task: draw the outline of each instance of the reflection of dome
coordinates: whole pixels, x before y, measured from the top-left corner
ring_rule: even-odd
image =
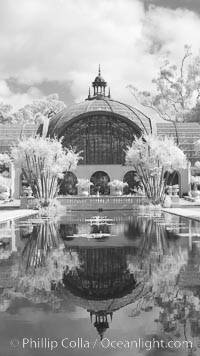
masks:
[[[99,335],[100,335],[100,339],[102,340],[105,332],[109,327],[108,319],[107,314],[105,315],[96,314],[95,316],[95,320],[94,325],[97,330]],[[93,315],[94,314],[90,313],[91,317],[91,321],[92,321],[92,317]],[[112,313],[110,313],[111,321],[112,319]]]
[[[83,296],[79,295],[79,296],[73,294],[72,292],[65,288],[62,289],[62,295],[65,299],[73,301],[74,304],[85,309],[94,315],[100,314],[102,315],[106,315],[114,312],[130,304],[135,302],[139,298],[147,292],[147,288],[144,284],[140,283],[141,284],[137,284],[133,290],[122,297],[113,294],[110,298],[111,299],[102,299],[104,298],[98,300],[94,298],[89,299],[83,295]]]
[[[60,224],[59,229],[60,237],[64,240],[72,240],[74,239],[73,235],[77,233],[78,233],[78,229],[77,224]]]
[[[122,297],[132,291],[136,287],[137,283],[133,274],[129,273],[127,266],[127,261],[126,257],[129,252],[130,254],[130,247],[108,248],[90,248],[78,247],[74,249],[78,254],[81,263],[81,267],[75,275],[72,271],[70,271],[64,274],[63,281],[67,289],[71,290],[74,295],[83,296],[88,299],[105,300],[114,297]]]
[[[133,303],[147,293],[148,287],[145,287],[146,278],[144,276],[144,280],[140,279],[141,282],[137,283],[136,276],[127,269],[127,257],[131,253],[134,255],[136,251],[134,247],[127,246],[100,248],[89,248],[77,246],[73,248],[78,254],[81,266],[74,271],[66,271],[63,278],[64,288],[60,291],[66,300],[73,300],[73,303],[87,310],[90,314],[91,321],[97,330],[102,340],[105,331],[109,328],[108,315],[111,319],[114,312],[127,305]],[[144,271],[144,275],[146,275],[148,271]]]
[[[75,305],[84,309],[90,314],[91,324],[92,322],[101,338],[104,333],[109,327],[109,316],[112,321],[113,313],[130,304],[134,303],[141,298],[146,295],[149,291],[149,286],[142,283],[139,283],[133,290],[122,297],[113,294],[113,296],[109,299],[105,300],[102,298],[101,300],[89,299],[84,296],[77,296],[72,293],[67,289],[62,289],[61,294],[62,292],[62,296],[68,305],[71,301]]]

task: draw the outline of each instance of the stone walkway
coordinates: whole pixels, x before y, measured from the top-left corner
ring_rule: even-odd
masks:
[[[193,202],[191,202],[181,198],[178,205],[176,207],[168,208],[163,208],[162,210],[166,212],[188,218],[192,218],[196,220],[200,220],[200,200]]]
[[[36,214],[36,211],[34,210],[21,209],[17,209],[15,210],[1,210],[0,213],[0,222],[1,222],[12,219],[16,219],[28,216],[35,214]]]
[[[20,208],[20,201],[19,199],[15,199],[15,200],[7,202],[0,200],[0,210],[11,209],[15,209]]]
[[[163,208],[162,210],[166,212],[188,218],[192,218],[196,220],[200,220],[200,207],[195,207],[193,208]]]

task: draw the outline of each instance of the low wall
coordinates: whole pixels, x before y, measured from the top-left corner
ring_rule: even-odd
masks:
[[[57,200],[69,210],[77,211],[90,210],[112,210],[131,209],[146,202],[146,197],[142,196],[122,196],[118,197],[114,196],[91,197],[73,196],[67,196],[63,197],[58,197]],[[20,208],[23,209],[33,209],[35,204],[35,199],[32,197],[21,197],[21,201]]]
[[[35,198],[33,197],[22,196],[21,198],[20,196],[20,209],[34,209],[35,203]]]
[[[118,197],[114,196],[90,197],[72,196],[74,197],[65,196],[67,197],[59,197],[57,198],[59,202],[67,207],[67,209],[72,210],[115,210],[128,209],[132,209],[136,206],[140,205],[146,202],[146,197],[142,196],[122,196]]]

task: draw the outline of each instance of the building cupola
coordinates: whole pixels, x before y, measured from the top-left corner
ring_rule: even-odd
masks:
[[[92,83],[93,91],[93,97],[91,94],[90,89],[89,87],[89,91],[88,98],[85,100],[91,100],[100,98],[105,97],[110,98],[110,87],[109,90],[108,95],[106,95],[106,91],[107,83],[102,76],[101,73],[100,65],[99,64],[99,69],[98,74],[95,79]]]

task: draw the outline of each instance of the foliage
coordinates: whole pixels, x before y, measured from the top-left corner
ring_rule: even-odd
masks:
[[[193,190],[197,190],[197,189],[200,184],[200,177],[198,176],[191,176],[191,189]]]
[[[46,97],[42,98],[43,99],[33,101],[33,103],[25,106],[23,110],[24,110],[24,114],[29,113],[30,113],[31,117],[37,117],[37,115],[43,115],[47,117],[50,117],[55,114],[59,112],[65,108],[66,106],[63,101],[60,101],[59,98],[58,94],[51,94]]]
[[[11,115],[12,107],[13,106],[5,104],[2,102],[0,102],[0,124],[9,123],[10,123],[11,118],[10,120]]]
[[[58,178],[63,178],[63,172],[76,169],[78,162],[81,158],[79,153],[77,153],[72,149],[63,148],[61,140],[46,138],[38,136],[36,137],[30,137],[27,139],[19,141],[18,145],[14,146],[12,149],[12,157],[16,165],[20,167],[26,179],[32,190],[35,197],[39,199],[43,199],[44,203],[48,205],[49,200],[53,199],[57,194],[59,188],[58,183]]]
[[[110,191],[110,189],[108,185],[109,181],[109,177],[108,176],[105,172],[101,171],[98,171],[94,173],[91,178],[91,183],[92,181],[93,185],[91,188],[91,195],[101,194],[102,195],[108,195]]]
[[[66,106],[63,101],[60,101],[58,94],[51,94],[39,100],[35,100],[30,104],[25,105],[24,107],[20,109],[15,112],[11,105],[7,105],[0,102],[0,124],[34,123],[36,121],[40,120],[41,117],[47,117],[49,118],[65,108]]]
[[[129,183],[118,180],[114,180],[110,182],[109,181],[108,185],[116,189],[122,189],[127,186],[129,185],[127,184]]]
[[[78,181],[76,175],[74,173],[70,172],[65,172],[64,177],[60,182],[60,186],[59,193],[57,194],[62,195],[77,195],[77,185],[76,185]]]
[[[5,153],[1,154],[0,152],[0,200],[3,200],[8,199],[9,195],[9,191],[11,187],[11,179],[9,176],[9,168],[8,168],[11,162],[11,159],[9,155]]]
[[[11,254],[12,256],[12,251],[10,250],[0,250],[0,260],[2,260],[10,258]]]
[[[88,189],[89,187],[93,185],[93,183],[88,179],[80,178],[79,180],[78,178],[78,183],[75,185],[78,186],[84,189]]]
[[[194,149],[196,153],[200,153],[200,139],[198,140],[194,143]]]
[[[157,219],[153,218],[145,219],[141,216],[132,221],[139,230],[139,236],[143,236],[144,241],[142,240],[140,245],[141,251],[137,263],[135,257],[128,256],[127,262],[130,273],[133,273],[137,280],[145,283],[144,288],[149,286],[149,291],[141,296],[133,305],[133,309],[130,315],[132,317],[138,317],[143,312],[149,312],[154,308],[152,315],[157,315],[154,321],[158,323],[157,336],[161,336],[163,340],[191,340],[191,337],[197,337],[199,341],[199,328],[200,304],[198,286],[191,287],[190,274],[184,278],[184,287],[182,283],[182,275],[189,266],[189,271],[199,271],[198,253],[194,262],[194,251],[189,252],[187,247],[174,243],[169,244],[169,232],[165,226],[172,227],[176,221],[173,216],[166,215],[168,221],[162,216]],[[154,338],[156,335],[156,327],[155,329]],[[182,227],[180,223],[180,232]],[[190,252],[192,259],[190,261]],[[194,338],[192,340],[194,345]]]
[[[10,156],[6,153],[0,153],[0,165],[8,164],[12,161],[11,160]]]
[[[68,272],[72,271],[78,267],[80,267],[80,264],[77,252],[72,252],[64,251],[62,247],[59,249],[52,250],[45,260],[45,265],[39,267],[33,270],[30,270],[24,275],[19,278],[19,289],[26,292],[29,291],[40,290],[44,289],[46,291],[51,291],[53,283],[54,288],[62,282],[63,274],[66,268]]]
[[[123,190],[124,194],[138,194],[142,193],[142,185],[138,176],[137,177],[137,173],[134,171],[130,171],[125,174],[123,181],[127,183],[127,187],[126,185]]]
[[[169,174],[176,169],[183,168],[187,168],[187,160],[185,155],[182,150],[175,145],[173,139],[165,137],[165,138],[153,136],[154,135],[144,135],[143,137],[137,138],[133,141],[132,146],[128,146],[126,152],[126,165],[133,166],[135,170],[143,185],[147,198],[153,203],[159,204],[163,201],[164,195],[164,191],[167,181],[167,177],[164,179],[165,170]]]
[[[55,220],[53,221],[40,216],[40,218],[34,219],[30,219],[26,225],[22,225],[23,229],[22,231],[24,237],[24,227],[28,227],[28,238],[22,252],[22,256],[18,270],[13,271],[13,275],[18,281],[18,290],[24,293],[30,293],[41,290],[45,290],[46,292],[51,291],[53,285],[55,287],[62,282],[64,271],[74,271],[77,267],[81,267],[77,253],[73,251],[66,251],[63,243],[59,235],[58,228]]]
[[[49,199],[48,202],[48,206],[46,206],[47,204],[46,205],[45,199],[34,199],[31,205],[32,209],[38,210],[38,214],[39,216],[44,218],[48,218],[54,221],[58,219],[60,215],[64,215],[65,213],[66,208],[55,198],[53,199]]]
[[[0,177],[0,192],[6,192],[11,186],[11,179],[3,176],[1,174]]]
[[[198,184],[200,184],[200,177],[198,176],[191,176],[191,183]]]
[[[11,179],[3,176],[3,175],[0,174],[0,200],[6,200],[8,199],[10,195]]]
[[[158,77],[152,80],[156,87],[156,94],[145,91],[140,91],[130,84],[128,87],[137,101],[145,107],[153,109],[162,119],[170,121],[199,121],[200,101],[199,103],[200,95],[200,56],[192,57],[191,48],[187,45],[184,46],[184,54],[179,67],[173,64],[167,59],[166,59],[161,67],[160,66]]]
[[[194,142],[194,151],[198,157],[200,154],[200,139]],[[194,165],[195,165],[195,167],[199,169],[200,167],[200,161],[198,160],[197,160]]]

